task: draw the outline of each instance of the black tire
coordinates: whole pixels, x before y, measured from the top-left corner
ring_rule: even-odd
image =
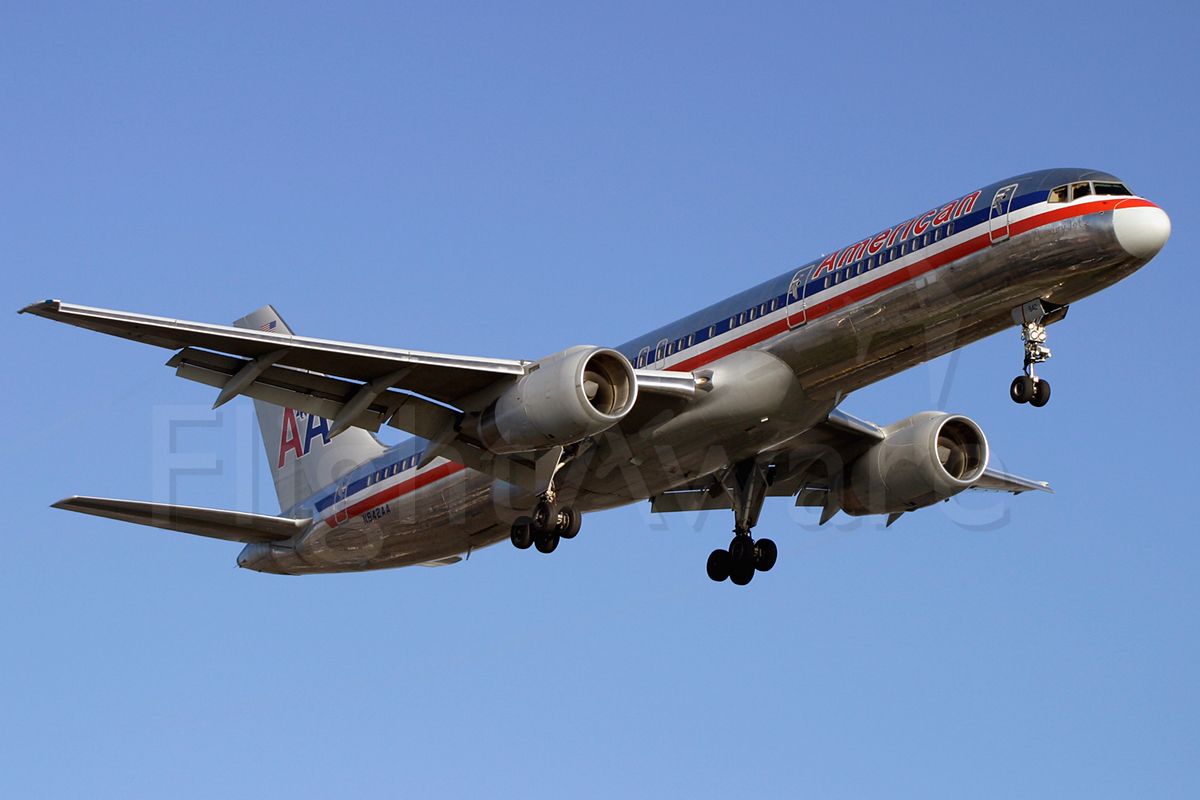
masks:
[[[554,530],[534,535],[534,545],[539,552],[546,554],[552,553],[557,547],[560,541],[560,537]]]
[[[1035,381],[1030,377],[1026,375],[1021,375],[1014,379],[1010,387],[1010,396],[1014,402],[1021,403],[1029,403],[1034,396],[1035,390]]]
[[[557,509],[554,505],[543,500],[538,502],[533,511],[531,517],[531,525],[535,534],[554,531],[557,526]]]
[[[750,536],[742,535],[738,535],[732,540],[728,549],[730,555],[733,561],[739,563],[745,562],[753,565],[754,553],[754,543]]]
[[[706,569],[709,578],[716,582],[722,582],[730,577],[730,570],[731,560],[728,551],[721,549],[713,550],[708,559]]]
[[[758,539],[755,545],[755,568],[759,571],[764,572],[768,571],[776,564],[778,553],[776,544],[769,538]]]
[[[512,526],[510,533],[510,540],[515,547],[522,550],[527,549],[534,543],[534,535],[527,518],[519,518]]]
[[[755,569],[752,563],[740,562],[736,562],[730,571],[730,581],[734,584],[740,586],[744,586],[751,582],[755,572]]]
[[[1029,401],[1032,406],[1041,408],[1046,405],[1049,401],[1051,394],[1051,390],[1049,382],[1044,379],[1038,379],[1035,384],[1033,395]]]
[[[558,511],[559,522],[556,531],[561,538],[566,539],[573,539],[579,532],[581,528],[582,517],[576,510],[570,507],[564,507]]]

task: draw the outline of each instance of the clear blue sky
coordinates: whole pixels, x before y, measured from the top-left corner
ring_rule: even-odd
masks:
[[[1193,797],[1200,795],[1196,367],[1197,13],[1192,3],[831,4],[820,12],[783,4],[419,7],[384,4],[6,4],[0,14],[0,247],[4,264],[3,508],[0,794],[9,797],[647,796],[972,797]],[[498,546],[455,568],[294,579],[235,570],[237,546],[57,512],[48,503],[75,492],[276,511],[261,453],[244,432],[245,400],[205,425],[212,391],[173,378],[165,352],[10,313],[41,297],[222,322],[272,301],[302,333],[450,352],[535,358],[577,342],[617,343],[913,213],[1009,174],[1055,165],[1109,169],[1170,211],[1175,236],[1149,268],[1075,308],[1052,332],[1054,401],[1041,412],[1012,404],[1005,393],[1021,357],[1015,329],[848,398],[845,409],[885,423],[944,402],[978,419],[1006,468],[1054,482],[1057,495],[956,503],[907,517],[885,532],[877,520],[824,527],[782,502],[767,507],[759,529],[779,542],[780,564],[742,592],[704,577],[706,553],[728,540],[726,515],[653,520],[642,505],[596,515],[551,558]],[[193,416],[175,445],[197,468],[166,486],[161,421]]]

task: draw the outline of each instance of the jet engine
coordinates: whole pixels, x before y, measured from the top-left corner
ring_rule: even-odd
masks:
[[[898,513],[927,506],[950,497],[972,486],[986,470],[990,453],[986,438],[977,424],[965,416],[934,412],[922,412],[885,428],[886,437],[870,448],[850,465],[843,488],[842,509],[853,515]]]
[[[632,408],[637,398],[637,382],[634,370],[628,359],[616,350],[593,346],[576,346],[542,359],[483,412],[479,424],[480,441],[491,451],[500,454],[531,451],[558,445],[566,445],[600,433],[618,423]]]

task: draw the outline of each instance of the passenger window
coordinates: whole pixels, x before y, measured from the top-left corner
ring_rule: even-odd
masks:
[[[716,335],[716,325],[711,325],[708,330],[708,337],[711,338]]]
[[[747,312],[748,316],[747,318],[751,321],[755,319],[756,315],[756,308],[752,308]]]
[[[1092,194],[1090,182],[1080,182],[1071,185],[1071,194],[1072,200]]]
[[[1133,194],[1123,184],[1107,182],[1095,182],[1093,185],[1094,191],[1096,195],[1117,196],[1125,196]]]
[[[777,309],[777,305],[778,301],[777,298],[773,298],[769,304],[769,310],[773,312]]]
[[[830,287],[831,283],[831,276],[827,275],[824,280],[823,287],[827,289]]]
[[[1069,196],[1068,185],[1062,185],[1051,190],[1049,194],[1048,201],[1050,203],[1058,203],[1067,202]]]

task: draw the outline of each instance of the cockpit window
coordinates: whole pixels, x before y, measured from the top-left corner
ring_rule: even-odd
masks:
[[[1127,196],[1133,194],[1123,184],[1112,182],[1095,182],[1093,186],[1096,195],[1108,195]]]
[[[1080,182],[1071,184],[1071,192],[1072,200],[1080,198],[1092,194],[1091,186],[1089,182]]]
[[[1048,202],[1053,203],[1058,203],[1067,202],[1069,198],[1068,185],[1062,185],[1051,190],[1049,195]]]

